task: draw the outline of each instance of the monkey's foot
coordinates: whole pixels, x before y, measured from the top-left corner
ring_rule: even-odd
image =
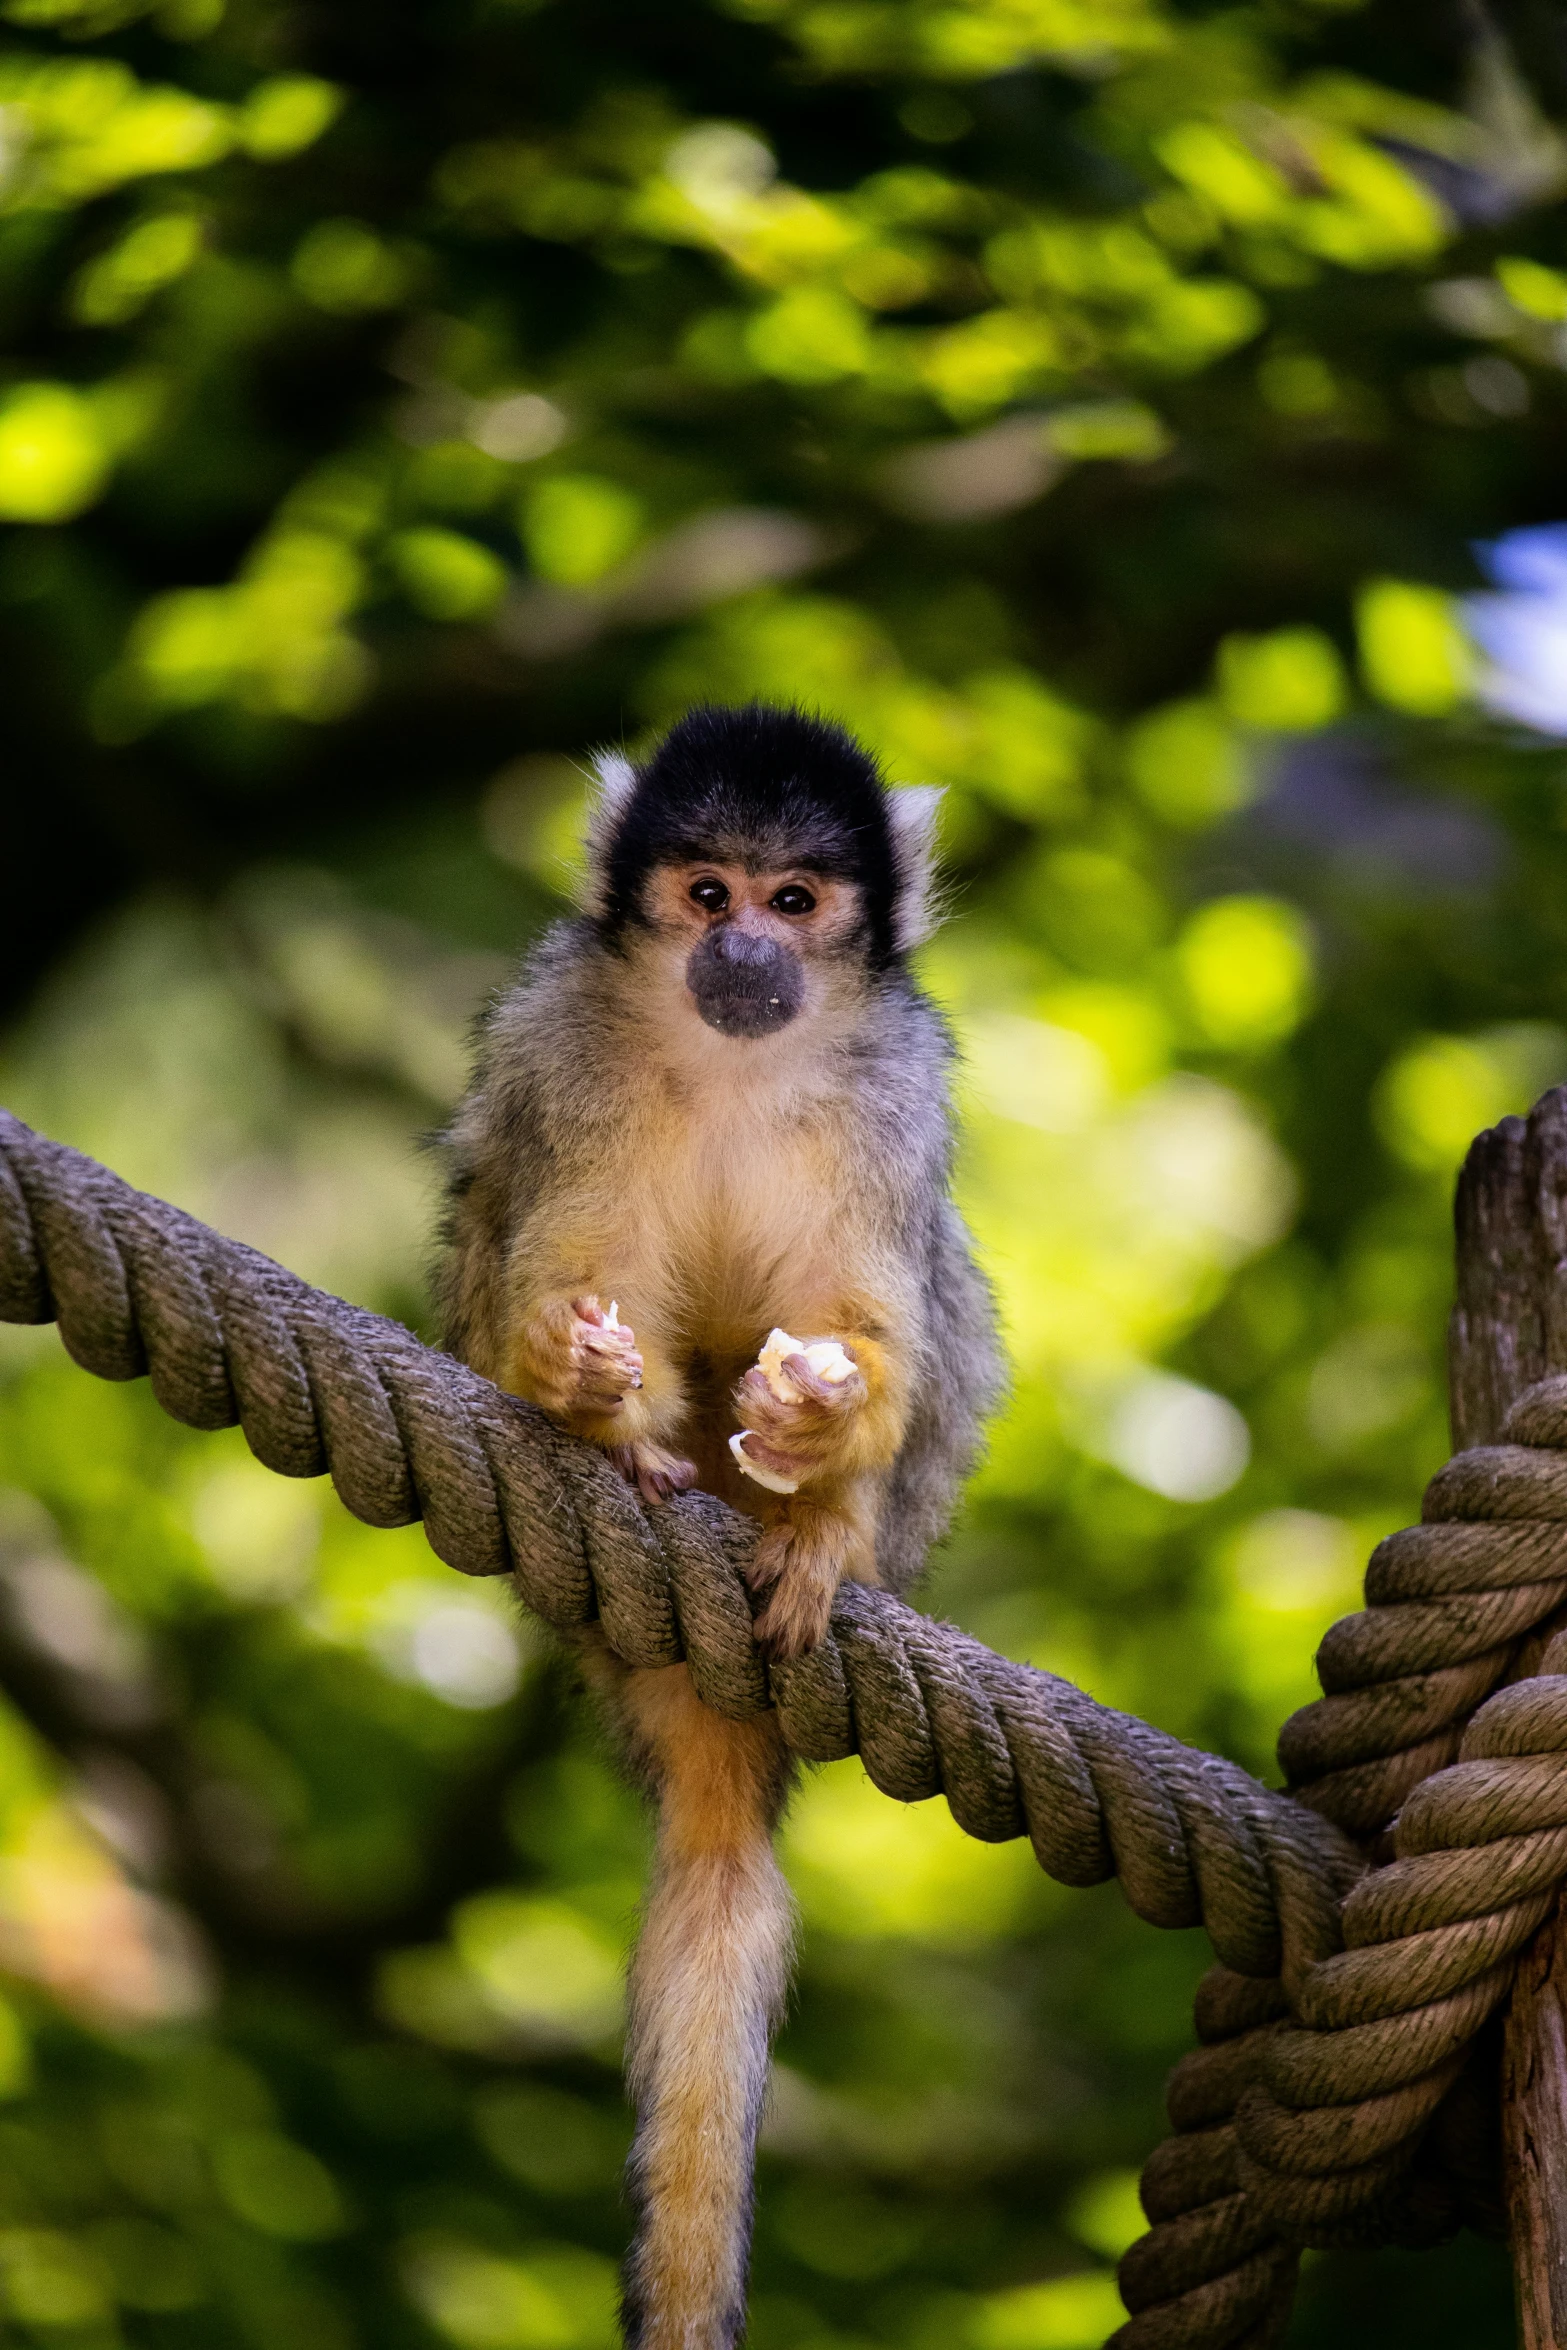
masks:
[[[612,1448],[610,1456],[628,1482],[635,1484],[644,1499],[651,1504],[661,1503],[676,1493],[690,1489],[696,1483],[697,1473],[694,1463],[649,1442],[639,1441]]]
[[[833,1601],[846,1569],[844,1530],[836,1520],[813,1513],[808,1519],[778,1523],[763,1534],[746,1577],[752,1591],[770,1593],[767,1603],[753,1623],[753,1636],[770,1657],[781,1661],[802,1655],[817,1646],[827,1631]]]

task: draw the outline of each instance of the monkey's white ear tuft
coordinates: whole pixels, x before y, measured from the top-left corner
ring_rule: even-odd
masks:
[[[591,789],[587,810],[585,836],[588,865],[585,894],[591,911],[600,909],[603,871],[610,845],[637,784],[636,770],[629,759],[619,750],[606,749],[593,754],[591,763],[596,786]]]
[[[635,788],[637,777],[632,763],[621,750],[604,749],[592,755],[592,765],[598,787],[593,806],[593,818],[597,822],[614,824],[619,819]]]
[[[899,951],[907,951],[924,942],[936,929],[941,913],[935,902],[936,829],[943,788],[930,786],[903,786],[887,793],[887,807],[897,879],[897,893],[894,910],[894,939]]]

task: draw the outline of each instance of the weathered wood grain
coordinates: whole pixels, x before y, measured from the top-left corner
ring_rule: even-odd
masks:
[[[1457,1298],[1450,1328],[1450,1397],[1455,1448],[1496,1441],[1508,1406],[1523,1389],[1548,1373],[1567,1371],[1567,1088],[1545,1095],[1527,1120],[1509,1118],[1477,1139],[1462,1170],[1456,1198]],[[1507,2205],[1523,2350],[1567,2350],[1567,1909],[1565,1902],[1523,1956],[1506,2023],[1503,2068],[1503,2128]],[[1527,1669],[1539,1670],[1544,1640],[1536,1642]]]

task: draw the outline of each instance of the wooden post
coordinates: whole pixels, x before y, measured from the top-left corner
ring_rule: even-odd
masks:
[[[1504,2140],[1509,2229],[1524,2350],[1567,2350],[1567,1929],[1561,1905],[1521,1958],[1506,2027],[1503,2066]]]
[[[1450,1393],[1455,1447],[1496,1442],[1507,1407],[1523,1389],[1546,1374],[1567,1371],[1567,1087],[1546,1094],[1527,1120],[1511,1118],[1475,1140],[1456,1192],[1457,1296],[1450,1332]],[[1566,1898],[1522,1957],[1506,2023],[1503,2075],[1505,2186],[1523,2350],[1567,2350],[1567,1902]],[[1523,1672],[1539,1671],[1547,1634],[1541,1634],[1520,1661]]]

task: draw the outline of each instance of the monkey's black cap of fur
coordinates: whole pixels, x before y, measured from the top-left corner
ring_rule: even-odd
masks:
[[[642,881],[654,866],[712,858],[766,870],[792,865],[859,885],[869,926],[869,959],[879,967],[896,960],[894,920],[898,879],[884,786],[875,762],[842,728],[798,710],[754,703],[738,707],[698,706],[677,723],[641,770],[619,817],[606,862],[605,914],[612,929],[637,916]]]

